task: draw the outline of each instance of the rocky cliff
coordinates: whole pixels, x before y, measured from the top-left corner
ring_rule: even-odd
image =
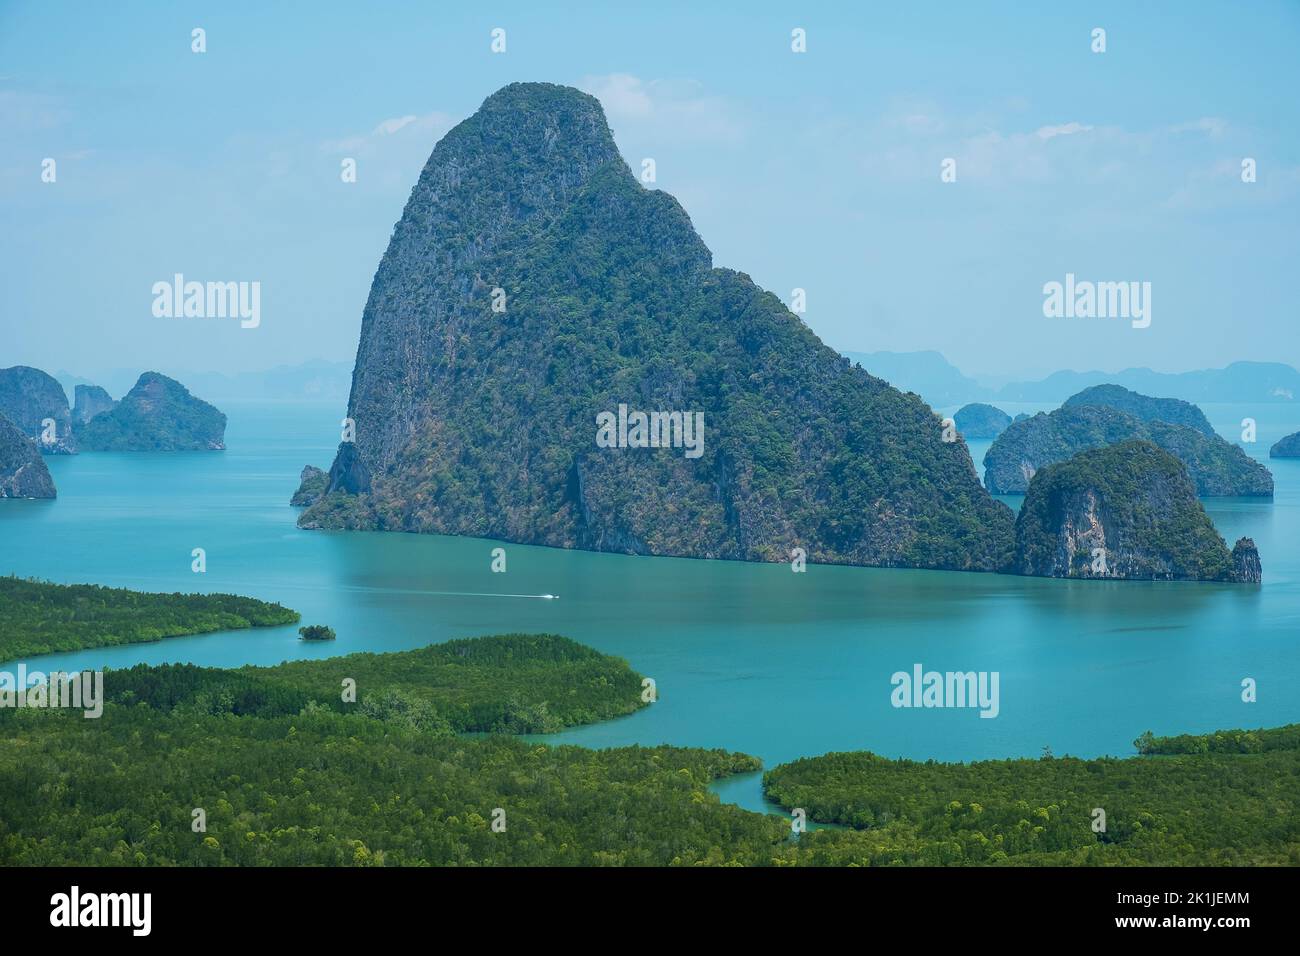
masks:
[[[1034,475],[1016,524],[1016,554],[1010,570],[1017,574],[1064,577],[1160,580],[1204,580],[1258,583],[1261,577],[1258,553],[1251,539],[1241,539],[1231,553],[1200,504],[1186,467],[1179,459],[1148,441],[1131,441],[1081,452],[1067,461],[1043,467]]]
[[[343,443],[329,473],[329,492],[299,517],[302,527],[343,527],[474,535],[527,543],[630,553],[786,561],[801,547],[812,562],[992,570],[1010,557],[1013,518],[979,486],[964,441],[944,442],[942,422],[918,397],[898,392],[827,348],[778,299],[738,272],[717,268],[681,206],[665,193],[643,188],[620,157],[597,100],[575,90],[547,84],[514,84],[496,93],[436,145],[377,269],[364,313],[349,405],[356,441]],[[651,441],[640,414],[664,413]]]
[[[965,439],[996,439],[1013,421],[1009,415],[994,406],[982,403],[972,403],[964,406],[953,415],[956,428]]]
[[[42,452],[49,454],[64,454],[75,453],[76,447],[66,393],[57,380],[41,370],[24,366],[15,366],[0,370],[0,412],[26,436],[35,440]]]
[[[1273,479],[1268,470],[1235,445],[1187,426],[1159,421],[1145,422],[1128,413],[1108,406],[1068,404],[1059,409],[1014,422],[1003,432],[985,454],[985,484],[993,494],[1023,494],[1035,472],[1046,465],[1066,460],[1080,451],[1131,440],[1148,440],[1176,455],[1188,466],[1199,496],[1273,496]]]
[[[329,480],[328,473],[315,466],[307,465],[303,469],[300,475],[300,485],[291,498],[290,505],[297,507],[304,507],[315,503],[328,490]]]
[[[95,416],[77,429],[77,443],[85,451],[171,451],[224,449],[225,415],[209,404],[193,396],[179,382],[155,372],[143,373],[134,387],[110,410]]]
[[[47,467],[35,442],[29,438],[4,415],[0,415],[0,498],[56,498],[55,487]]]
[[[76,426],[83,425],[99,414],[112,410],[116,404],[107,391],[99,386],[77,384],[74,391],[74,404],[72,412],[72,418]]]

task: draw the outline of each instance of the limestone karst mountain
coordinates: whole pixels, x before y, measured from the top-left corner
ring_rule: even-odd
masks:
[[[1261,582],[1260,557],[1252,539],[1242,538],[1230,552],[1199,501],[1185,465],[1175,456],[1147,441],[1137,440],[1086,450],[1063,462],[1046,466],[1034,475],[1016,524],[1017,548],[1012,570],[1025,575],[1140,580],[1205,580],[1244,583]]]
[[[994,570],[1011,555],[1013,515],[980,487],[964,441],[945,441],[941,419],[923,402],[866,373],[826,346],[774,296],[740,273],[718,267],[675,198],[642,186],[620,157],[598,101],[571,88],[533,83],[506,86],[439,142],[420,176],[374,278],[364,312],[349,407],[356,440],[340,445],[325,495],[299,516],[303,528],[362,528],[484,536],[508,541],[626,553],[785,561],[799,548],[814,562]],[[640,413],[661,413],[668,447],[641,447]],[[606,414],[617,420],[603,445],[597,434]]]

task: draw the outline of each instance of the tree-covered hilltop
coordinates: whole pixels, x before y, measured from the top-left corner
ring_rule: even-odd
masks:
[[[109,410],[103,411],[76,427],[76,437],[79,448],[86,451],[171,451],[224,449],[225,415],[213,406],[192,395],[182,384],[157,372],[144,372],[130,391]]]
[[[1174,398],[1160,398],[1144,395],[1116,384],[1103,384],[1087,388],[1070,397],[1063,403],[1065,407],[1089,405],[1110,407],[1127,413],[1145,422],[1158,421],[1188,427],[1207,437],[1213,437],[1217,434],[1200,408],[1189,402]]]
[[[438,732],[553,733],[566,727],[631,714],[642,706],[642,679],[626,662],[560,636],[513,634],[457,640],[403,652],[361,653],[318,660],[294,660],[271,667],[247,667],[231,670],[186,665],[142,665],[106,673],[104,694],[110,702],[143,703],[155,709],[265,717],[292,716],[311,706],[346,713],[356,711]],[[354,701],[343,700],[343,681],[353,681]]]
[[[994,494],[1023,494],[1037,469],[1066,460],[1078,452],[1126,441],[1147,440],[1172,453],[1187,465],[1199,496],[1273,496],[1273,478],[1265,467],[1217,435],[1208,436],[1192,427],[1160,421],[1144,421],[1126,411],[1104,405],[1068,404],[1059,409],[1014,422],[1001,434],[985,454],[985,485]]]
[[[36,442],[29,438],[0,412],[0,498],[53,498],[57,495],[54,483]]]
[[[670,195],[643,188],[620,157],[597,100],[575,90],[546,84],[512,84],[441,139],[424,169],[377,271],[365,309],[348,415],[356,422],[355,442],[343,444],[330,472],[330,492],[300,515],[299,525],[432,532],[625,553],[788,561],[795,547],[815,562],[994,570],[1011,552],[1013,515],[979,485],[964,441],[945,442],[941,420],[917,396],[898,392],[827,348],[781,301],[738,272],[716,268],[682,207]],[[597,416],[624,405],[634,412],[703,413],[703,454],[687,458],[684,447],[598,447]]]
[[[1238,554],[1230,552],[1198,500],[1186,467],[1173,455],[1146,441],[1132,441],[1083,451],[1068,460],[1045,467],[1034,475],[1016,522],[1016,555],[1010,571],[1028,575],[1133,579],[1238,581],[1248,577],[1238,565],[1247,550],[1245,538]]]
[[[985,403],[970,403],[958,410],[953,417],[956,428],[965,439],[995,439],[1011,424],[1012,418],[999,408]]]
[[[0,662],[34,655],[140,642],[226,630],[292,624],[299,620],[298,613],[278,604],[227,594],[148,593],[91,585],[65,585],[0,576]]]
[[[980,761],[966,764],[891,760],[868,752],[834,753],[784,764],[764,774],[765,793],[785,808],[803,807],[810,820],[843,824],[853,831],[813,831],[800,838],[800,858],[814,865],[1122,865],[1193,866],[1300,865],[1300,725],[1250,733],[1268,738],[1272,746],[1231,751],[1213,741],[1241,737],[1248,732],[1230,731],[1199,737],[1156,738],[1184,749],[1155,751],[1195,755],[1155,757],[1079,759],[1071,757]]]

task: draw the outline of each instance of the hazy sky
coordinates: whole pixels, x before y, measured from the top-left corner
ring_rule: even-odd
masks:
[[[107,368],[247,371],[315,358],[352,359],[369,284],[418,172],[437,139],[506,82],[535,79],[579,86],[601,97],[620,148],[634,167],[653,156],[660,187],[678,196],[720,265],[740,269],[788,301],[794,286],[807,289],[807,323],[834,347],[859,351],[937,349],[966,372],[1021,376],[1063,368],[1199,368],[1244,358],[1300,363],[1296,266],[1300,232],[1300,2],[944,3],[738,4],[724,14],[703,4],[461,3],[81,3],[0,1],[0,366],[21,363],[93,377]],[[179,272],[189,279],[261,282],[261,326],[243,330],[236,321],[155,318],[151,287]],[[1070,272],[1085,280],[1151,282],[1151,326],[1137,330],[1126,320],[1044,318],[1042,286]],[[357,159],[357,183],[340,181],[342,158]],[[807,53],[791,53],[791,29],[807,30]],[[506,29],[506,53],[490,52],[492,28]],[[191,52],[192,28],[206,30],[207,53]],[[956,159],[957,182],[940,182],[941,162]],[[1094,27],[1106,29],[1106,53],[1092,53]],[[41,182],[44,158],[56,159],[57,181]],[[1241,163],[1256,160],[1257,182],[1242,183]]]

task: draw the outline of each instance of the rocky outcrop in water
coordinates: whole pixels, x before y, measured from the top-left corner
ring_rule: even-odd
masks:
[[[1084,450],[1131,440],[1148,440],[1174,454],[1187,465],[1199,496],[1273,496],[1273,478],[1267,469],[1236,446],[1215,435],[1210,437],[1191,427],[1159,421],[1145,422],[1126,412],[1106,406],[1068,404],[1055,411],[1012,423],[998,438],[984,456],[986,487],[994,494],[1023,494],[1036,471],[1047,465],[1063,461]]]
[[[364,312],[348,413],[356,427],[355,442],[342,445],[329,473],[329,492],[299,516],[300,526],[447,533],[563,547],[662,555],[788,561],[797,547],[813,562],[992,570],[1010,557],[1013,517],[978,484],[964,441],[944,442],[942,422],[917,396],[900,393],[829,349],[778,299],[738,272],[716,268],[682,207],[666,193],[643,188],[621,158],[597,99],[550,84],[514,84],[498,92],[439,142],[419,178],[375,276]],[[641,414],[664,413],[651,445]]]
[[[0,369],[0,412],[27,437],[35,440],[40,451],[47,454],[75,454],[76,447],[66,393],[57,380],[43,371],[25,365]]]
[[[1274,444],[1270,449],[1270,458],[1295,458],[1300,457],[1300,432],[1296,432],[1283,438]]]
[[[1131,441],[1081,452],[1067,461],[1044,467],[1034,475],[1016,524],[1016,553],[1010,569],[1013,573],[1053,577],[1148,580],[1200,580],[1260,583],[1260,558],[1252,540],[1242,538],[1231,553],[1201,505],[1186,467],[1179,459],[1148,441]]]
[[[77,429],[77,439],[80,449],[88,451],[175,451],[224,449],[225,415],[209,404],[195,397],[180,383],[156,372],[143,373],[134,387],[113,408],[94,417]]]
[[[1240,582],[1258,584],[1262,582],[1262,568],[1261,561],[1257,547],[1253,539],[1244,537],[1236,542],[1232,551],[1235,579]]]
[[[329,474],[316,466],[306,465],[300,475],[300,485],[293,495],[290,502],[291,506],[304,507],[313,504],[324,494],[328,487],[329,481]]]
[[[47,467],[34,441],[29,438],[4,415],[0,415],[0,498],[56,498],[55,487]]]
[[[116,403],[105,389],[99,386],[77,384],[74,390],[74,404],[72,412],[72,419],[76,426],[83,425],[98,415],[111,410],[115,407]]]
[[[961,435],[967,439],[995,439],[1012,423],[1011,417],[1001,410],[991,405],[980,403],[972,403],[964,406],[954,414],[954,422]]]

